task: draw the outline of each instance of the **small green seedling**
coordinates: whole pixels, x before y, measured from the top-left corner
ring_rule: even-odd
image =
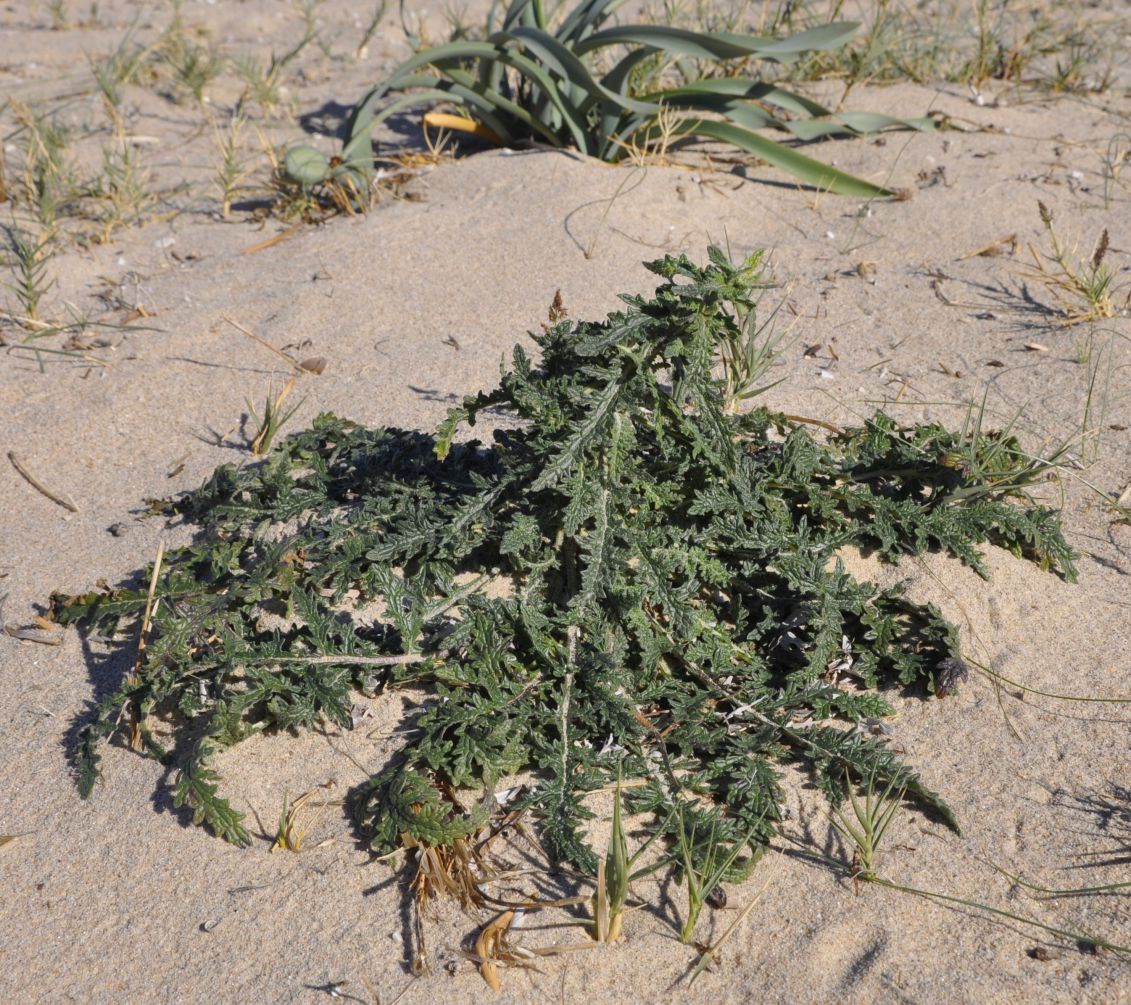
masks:
[[[621,785],[619,778],[614,799],[612,826],[608,850],[605,859],[599,862],[595,900],[595,937],[599,943],[613,943],[620,939],[623,928],[623,916],[628,894],[630,863],[622,817]]]
[[[245,187],[245,183],[250,175],[249,159],[240,153],[240,143],[243,129],[247,120],[241,113],[236,113],[231,118],[226,129],[222,131],[213,124],[215,145],[220,155],[220,162],[213,177],[215,189],[220,197],[221,215],[224,220],[229,218],[233,201]]]
[[[839,806],[831,810],[831,821],[834,827],[852,848],[852,876],[857,893],[859,880],[872,881],[876,879],[879,847],[901,804],[906,790],[898,786],[897,776],[891,776],[877,794],[876,787],[877,779],[874,773],[865,778],[863,799],[858,797],[850,775],[846,773],[846,785],[852,812],[852,820]]]
[[[762,383],[764,377],[778,357],[785,332],[774,332],[773,325],[777,312],[776,308],[768,319],[759,323],[757,311],[757,300],[736,303],[736,326],[724,333],[717,350],[724,375],[723,395],[725,412],[737,413],[751,400],[774,386],[779,382]],[[743,281],[751,291],[757,291],[757,295],[772,285],[764,282],[763,251],[757,251],[744,262],[746,272]]]
[[[37,238],[16,227],[7,227],[7,234],[11,250],[11,265],[15,280],[7,286],[15,295],[22,315],[21,324],[34,326],[41,321],[40,306],[42,299],[55,282],[47,280],[47,269],[51,240],[50,235]]]
[[[262,416],[258,415],[249,401],[247,407],[255,428],[255,433],[250,442],[250,448],[254,456],[259,457],[265,456],[270,450],[278,431],[301,406],[302,401],[284,413],[283,404],[295,385],[296,378],[292,376],[277,394],[272,383],[269,387],[265,401]]]
[[[691,944],[702,907],[719,899],[722,882],[732,877],[736,864],[749,847],[756,828],[752,829],[740,840],[723,841],[720,833],[718,816],[712,815],[706,840],[696,841],[700,821],[694,821],[688,830],[682,805],[675,814],[678,827],[677,846],[680,866],[688,891],[688,909],[680,933],[680,941],[685,944]]]

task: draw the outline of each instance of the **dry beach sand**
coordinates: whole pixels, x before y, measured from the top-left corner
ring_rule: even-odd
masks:
[[[52,257],[44,316],[84,315],[146,327],[89,329],[88,360],[18,350],[21,330],[0,328],[1,448],[78,512],[53,503],[0,457],[0,591],[5,625],[30,626],[53,590],[79,591],[129,576],[189,531],[143,515],[146,500],[194,488],[220,463],[249,461],[247,408],[291,376],[284,362],[230,322],[297,356],[325,356],[325,372],[299,379],[290,430],[329,410],[362,423],[431,429],[462,394],[493,385],[504,353],[542,320],[557,289],[574,318],[603,318],[622,293],[652,290],[640,261],[726,243],[737,256],[768,247],[792,332],[768,400],[788,412],[847,423],[887,400],[899,419],[962,422],[964,402],[980,400],[1035,448],[1086,434],[1080,470],[1062,480],[1068,537],[1081,554],[1076,585],[992,550],[990,582],[937,555],[893,570],[856,562],[880,581],[907,578],[914,598],[935,601],[962,629],[968,654],[1028,688],[1064,695],[1131,695],[1131,531],[1080,478],[1114,498],[1131,483],[1131,325],[1125,312],[1093,325],[1063,326],[1051,293],[1023,275],[1029,242],[1047,248],[1036,201],[1086,256],[1107,227],[1120,308],[1131,289],[1131,184],[1102,167],[1114,138],[1131,134],[1131,73],[1119,67],[1106,93],[1053,97],[1010,90],[977,103],[958,85],[856,88],[849,104],[915,117],[929,109],[952,118],[955,129],[822,145],[815,155],[912,193],[910,200],[870,203],[801,191],[779,172],[753,165],[609,167],[565,151],[488,151],[435,164],[411,183],[412,199],[385,199],[368,215],[299,228],[269,248],[245,253],[289,226],[239,208],[224,222],[207,187],[217,149],[199,110],[139,86],[127,89],[128,128],[156,190],[193,183],[105,244],[65,245]],[[681,889],[644,883],[622,945],[540,961],[538,969],[505,971],[496,997],[461,953],[477,923],[444,906],[427,931],[433,974],[416,979],[408,968],[402,875],[362,850],[342,810],[331,806],[316,819],[302,852],[271,855],[266,835],[243,851],[223,844],[172,807],[170,774],[119,745],[106,751],[104,780],[87,804],[76,796],[66,754],[91,700],[106,693],[127,666],[70,629],[55,646],[0,635],[0,833],[17,837],[0,848],[0,1000],[56,1002],[321,1002],[335,989],[362,1002],[1081,1002],[1131,999],[1131,964],[1109,952],[1092,953],[1009,921],[872,887],[859,892],[834,872],[775,851],[702,927],[716,938],[752,897],[759,900],[708,971],[689,989],[683,979],[696,954],[677,941]],[[882,868],[893,879],[1131,945],[1131,907],[1125,895],[1035,900],[987,863],[1054,889],[1126,882],[1131,854],[1131,715],[1123,704],[1081,704],[1003,688],[979,674],[947,701],[895,699],[892,741],[960,816],[961,839],[910,811],[898,817]],[[253,739],[224,755],[220,767],[235,805],[272,834],[284,799],[335,778],[339,796],[396,750],[400,695],[379,696],[361,729]],[[82,54],[109,52],[140,11],[143,34],[167,25],[165,5],[99,3],[96,22],[53,32],[48,4],[0,3],[0,96],[57,105],[76,124],[102,115]],[[329,51],[304,52],[288,82],[297,112],[346,105],[406,51],[395,16],[388,16],[360,60],[353,53],[371,5],[318,9]],[[294,7],[258,0],[246,3],[183,3],[181,14],[229,52],[284,50],[302,31]],[[791,787],[789,831],[841,855],[820,802]],[[225,76],[208,90],[214,108],[229,107],[241,86]],[[269,127],[273,143],[303,140],[300,122],[281,120]]]

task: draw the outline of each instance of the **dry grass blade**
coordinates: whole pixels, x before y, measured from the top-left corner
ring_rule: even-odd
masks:
[[[487,901],[479,885],[489,876],[481,854],[467,839],[457,838],[449,844],[433,846],[417,840],[406,834],[403,840],[406,848],[415,849],[417,870],[411,884],[417,904],[418,912],[422,914],[431,901],[442,895],[452,898],[465,910],[478,909],[486,906]]]
[[[297,234],[305,224],[301,221],[290,226],[286,229],[266,240],[245,248],[241,250],[241,254],[246,255],[255,254],[278,244]]]
[[[997,239],[981,247],[959,257],[957,261],[965,261],[975,257],[999,257],[1007,255],[1012,257],[1016,254],[1018,246],[1017,234],[1013,233]]]
[[[524,967],[536,969],[535,963],[538,959],[578,951],[593,949],[597,944],[593,942],[579,943],[557,943],[549,946],[529,948],[518,945],[508,937],[512,930],[520,924],[525,915],[525,908],[514,908],[506,910],[484,926],[476,940],[474,954],[470,957],[478,963],[480,972],[484,980],[496,993],[500,991],[499,967]],[[551,906],[547,904],[538,904],[533,907]]]
[[[303,366],[290,355],[274,346],[263,338],[232,319],[225,314],[221,319],[246,336],[264,347],[288,364],[296,373],[302,370]]]
[[[651,165],[666,167],[679,163],[668,155],[674,142],[681,137],[679,126],[683,118],[661,100],[654,122],[650,126],[635,133],[626,140],[614,136],[613,142],[624,150],[625,157],[634,167],[644,167]]]
[[[284,808],[271,852],[283,850],[297,852],[301,850],[303,840],[310,827],[327,806],[341,801],[325,800],[316,805],[317,816],[310,820],[300,829],[299,818],[315,795],[332,790],[336,785],[336,781],[332,779],[308,790],[291,802],[284,798]]]
[[[38,630],[17,625],[4,625],[3,630],[6,635],[17,640],[52,646],[60,646],[63,642],[63,636],[56,632],[49,632],[45,630]]]
[[[480,960],[480,972],[485,982],[497,993],[501,990],[498,974],[498,963],[506,956],[513,956],[513,951],[506,940],[506,934],[513,922],[515,915],[515,910],[506,910],[482,929],[476,941],[475,951]]]
[[[46,487],[34,476],[30,472],[17,455],[13,451],[9,451],[7,456],[15,469],[31,486],[51,501],[73,513],[79,513],[77,505],[68,498],[60,496]]]
[[[409,887],[413,894],[416,947],[411,964],[414,975],[418,976],[430,972],[423,920],[432,902],[442,894],[455,899],[465,911],[486,907],[486,899],[479,886],[486,873],[482,858],[477,849],[464,838],[457,838],[448,844],[434,845],[418,840],[406,833],[401,836],[405,849],[416,850],[416,871]]]
[[[153,566],[148,587],[146,603],[140,628],[135,658],[128,679],[131,683],[139,680],[145,657],[152,616],[156,606],[155,596],[164,557],[165,543],[161,540]],[[130,748],[136,752],[142,752],[144,745],[145,728],[136,702],[131,702],[129,707],[130,727]]]

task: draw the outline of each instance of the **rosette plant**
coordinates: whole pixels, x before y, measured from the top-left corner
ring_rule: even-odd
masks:
[[[553,27],[543,0],[512,0],[499,25],[491,13],[483,40],[459,40],[419,51],[363,96],[349,117],[342,152],[333,159],[307,145],[290,150],[284,166],[290,180],[307,188],[330,184],[350,192],[363,191],[371,175],[371,131],[380,121],[414,106],[447,104],[465,115],[478,135],[510,147],[536,143],[571,149],[613,163],[659,136],[704,138],[731,144],[819,189],[857,197],[891,195],[890,189],[839,170],[761,133],[770,128],[802,141],[871,133],[893,128],[930,129],[932,118],[900,119],[871,112],[835,112],[803,96],[745,73],[752,62],[792,63],[808,52],[836,49],[847,43],[859,26],[850,22],[830,23],[781,40],[725,31],[694,31],[658,24],[614,24],[609,19],[624,0],[583,0]],[[716,68],[716,75],[694,76],[704,64]],[[666,70],[678,66],[677,83]]]

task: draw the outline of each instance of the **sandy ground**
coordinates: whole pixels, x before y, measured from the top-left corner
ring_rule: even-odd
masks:
[[[431,428],[463,393],[493,385],[503,353],[541,321],[558,288],[574,318],[603,318],[622,293],[652,289],[641,261],[680,251],[701,259],[709,243],[729,244],[735,255],[769,247],[792,333],[770,402],[787,411],[844,423],[886,401],[899,418],[961,421],[966,402],[982,400],[1000,425],[1012,421],[1033,449],[1075,438],[1082,467],[1064,480],[1065,526],[1081,555],[1076,585],[994,552],[991,583],[938,556],[871,575],[908,578],[914,597],[936,601],[963,629],[969,654],[1037,692],[1114,697],[1131,695],[1131,525],[1116,523],[1097,492],[1117,497],[1131,481],[1131,327],[1126,316],[1065,327],[1050,293],[1025,275],[1028,243],[1047,249],[1036,201],[1086,256],[1107,227],[1119,307],[1131,290],[1131,186],[1103,164],[1131,128],[1127,74],[1102,94],[976,103],[958,86],[856,89],[852,107],[950,115],[956,129],[823,145],[816,154],[912,193],[908,201],[860,202],[802,191],[773,171],[756,165],[609,167],[570,153],[491,151],[422,170],[409,201],[387,198],[368,216],[301,228],[267,249],[246,253],[287,226],[255,218],[253,194],[223,221],[208,186],[217,151],[198,109],[131,86],[123,103],[146,170],[166,209],[98,244],[64,246],[52,259],[45,317],[80,315],[147,327],[88,330],[90,360],[30,354],[10,327],[0,367],[1,447],[79,511],[72,514],[33,489],[6,458],[0,459],[0,591],[6,625],[28,625],[51,593],[125,578],[186,532],[142,515],[145,500],[196,487],[219,463],[248,461],[248,407],[289,376],[280,360],[229,322],[302,356],[326,356],[326,372],[301,379],[292,429],[329,410],[363,423]],[[493,997],[462,954],[477,922],[445,908],[428,929],[432,976],[411,976],[402,876],[359,849],[344,813],[325,811],[299,854],[270,854],[266,835],[241,851],[192,826],[171,804],[171,776],[119,746],[104,757],[105,778],[88,804],[77,799],[66,757],[78,723],[123,670],[70,630],[56,647],[0,636],[0,833],[18,836],[0,848],[0,997],[9,1002],[320,1002],[338,988],[358,1002],[464,1002]],[[1131,965],[1108,952],[1091,953],[1001,919],[872,887],[860,892],[830,871],[775,851],[702,927],[716,937],[754,896],[758,904],[691,990],[683,979],[695,953],[677,941],[681,890],[644,884],[623,945],[545,961],[535,970],[505,972],[499,1001],[1113,1002],[1131,999]],[[1131,843],[1131,762],[1126,705],[1066,702],[973,678],[955,699],[898,702],[893,742],[956,810],[966,832],[961,839],[909,812],[898,818],[883,871],[894,880],[1131,944],[1131,912],[1125,895],[1035,900],[987,863],[1054,889],[1126,882]],[[108,52],[142,9],[141,31],[167,23],[163,9],[104,2],[94,22],[50,31],[49,4],[0,3],[0,95],[60,108],[76,124],[101,115],[81,53]],[[250,740],[221,763],[234,802],[272,832],[284,798],[335,777],[342,792],[390,756],[401,697],[382,695],[366,730]],[[305,53],[288,82],[297,112],[340,109],[406,50],[390,17],[359,60],[353,50],[371,7],[348,4],[322,14],[329,53]],[[182,4],[183,15],[229,53],[281,51],[302,32],[294,8],[263,1]],[[792,793],[787,831],[839,855],[820,803]],[[317,118],[264,123],[272,142],[298,141]],[[208,90],[214,110],[231,106],[239,83],[224,77]],[[62,335],[34,343],[62,349]]]

